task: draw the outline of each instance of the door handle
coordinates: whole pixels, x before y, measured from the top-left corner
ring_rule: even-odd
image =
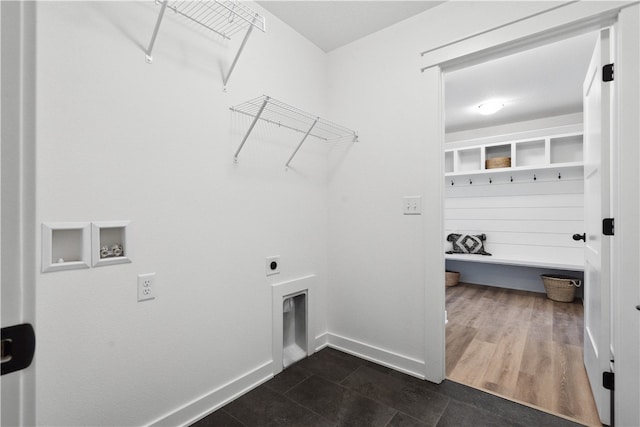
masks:
[[[580,234],[576,234],[578,233],[574,234],[573,233],[572,239],[576,241],[582,240],[586,242],[586,233]]]
[[[33,327],[29,324],[22,324],[1,328],[1,375],[7,374],[24,369],[30,365],[33,359],[35,350],[35,335]]]

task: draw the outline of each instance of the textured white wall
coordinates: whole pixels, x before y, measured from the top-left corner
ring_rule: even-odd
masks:
[[[243,35],[236,36],[230,45],[167,11],[153,52],[154,64],[146,64],[144,53],[160,8],[150,2],[40,2],[37,11],[37,223],[53,221],[128,220],[131,264],[45,274],[37,277],[38,374],[37,389],[37,423],[43,425],[141,425],[153,422],[271,360],[271,283],[314,273],[319,285],[312,304],[319,317],[310,332],[315,336],[326,331],[325,309],[327,209],[326,190],[326,147],[310,140],[299,152],[290,171],[285,171],[284,164],[300,138],[300,134],[268,125],[259,125],[244,147],[236,166],[232,157],[250,120],[230,113],[229,107],[264,94],[327,117],[325,54],[288,27],[269,17],[268,34],[254,31],[224,94],[219,66],[227,67]],[[136,303],[136,276],[156,271],[157,300]],[[281,275],[265,278],[265,256],[281,255]]]

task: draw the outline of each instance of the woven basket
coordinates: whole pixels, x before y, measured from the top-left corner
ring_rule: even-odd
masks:
[[[569,276],[555,275],[541,275],[548,298],[555,301],[564,302],[571,302],[574,300],[576,288],[581,286],[581,281],[577,278]]]
[[[446,271],[445,274],[445,283],[447,287],[456,286],[459,282],[460,272]]]
[[[510,167],[511,165],[511,158],[509,157],[495,157],[497,158],[486,159],[485,164],[485,169],[503,168]]]

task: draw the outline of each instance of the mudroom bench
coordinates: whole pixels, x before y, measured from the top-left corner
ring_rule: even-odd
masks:
[[[544,274],[554,274],[572,276],[582,280],[584,275],[584,265],[577,263],[536,259],[530,258],[526,259],[513,256],[498,256],[494,255],[490,256],[471,254],[445,254],[446,270],[460,272],[460,282],[486,285],[544,293],[545,289],[540,276]],[[576,295],[581,297],[581,288]]]
[[[459,261],[480,263],[497,264],[526,267],[530,267],[565,270],[572,271],[578,271],[582,272],[584,269],[584,265],[580,264],[565,262],[555,262],[544,260],[523,259],[481,255],[469,254],[445,254],[445,259],[448,261]]]

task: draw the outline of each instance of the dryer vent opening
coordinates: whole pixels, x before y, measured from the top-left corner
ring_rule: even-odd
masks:
[[[283,302],[283,368],[286,368],[292,364],[306,357],[308,353],[307,344],[307,294],[304,292],[298,294],[284,297]]]

